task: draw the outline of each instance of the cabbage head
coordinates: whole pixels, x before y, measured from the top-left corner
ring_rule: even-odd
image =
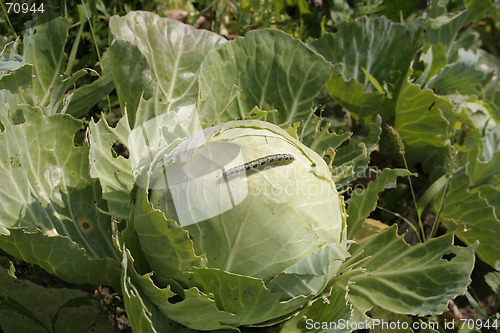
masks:
[[[130,224],[123,234],[129,260],[128,272],[137,291],[156,307],[161,314],[190,328],[199,330],[236,329],[240,326],[268,326],[289,318],[325,293],[327,284],[335,275],[342,261],[350,254],[346,253],[344,204],[336,189],[328,166],[320,156],[276,125],[256,120],[240,120],[208,128],[185,140],[168,145],[144,163],[142,178],[138,181],[135,210]]]

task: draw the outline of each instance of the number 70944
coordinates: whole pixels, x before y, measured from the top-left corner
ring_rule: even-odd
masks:
[[[16,13],[14,14],[24,13],[22,14],[31,13],[35,14],[38,13],[44,13],[44,4],[42,3],[38,4],[34,3],[31,4],[26,2],[21,3],[17,2],[13,3],[8,2],[6,3],[7,9],[7,13]]]

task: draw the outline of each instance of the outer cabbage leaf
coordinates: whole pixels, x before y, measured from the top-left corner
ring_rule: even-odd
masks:
[[[153,209],[147,200],[145,195],[139,193],[136,213],[133,220],[134,233],[139,235],[140,251],[137,247],[134,252],[139,256],[143,250],[150,265],[155,268],[153,277],[151,272],[142,276],[132,267],[130,283],[143,292],[164,315],[191,327],[200,330],[229,328],[259,322],[265,322],[274,318],[293,314],[305,303],[306,297],[300,296],[284,301],[280,300],[282,295],[270,291],[261,279],[229,273],[216,269],[207,269],[205,256],[196,256],[187,232],[177,225],[175,221],[165,219],[162,213]],[[172,278],[190,288],[182,290],[176,282],[163,290],[157,286],[173,282]],[[192,316],[193,309],[198,309],[204,316]],[[132,236],[125,239],[128,247],[135,241]],[[176,295],[180,295],[183,301],[171,302]]]
[[[102,188],[103,198],[107,200],[110,213],[117,219],[126,219],[130,217],[131,211],[131,202],[130,193],[133,187],[132,167],[130,161],[121,156],[113,157],[113,144],[118,143],[125,142],[130,134],[127,117],[123,117],[115,128],[110,128],[104,119],[96,123],[92,119],[89,124],[90,153],[89,151],[90,167],[90,176],[99,179]]]
[[[384,121],[388,121],[393,115],[395,104],[393,97],[397,97],[410,68],[411,61],[417,49],[418,45],[412,32],[407,27],[390,21],[383,17],[374,19],[361,17],[351,22],[343,23],[336,34],[326,34],[317,40],[310,43],[311,47],[316,50],[335,66],[335,73],[331,78],[326,87],[331,96],[365,125],[371,124],[377,115],[381,115]],[[394,52],[395,48],[399,52]]]
[[[90,294],[81,290],[62,288],[46,288],[35,284],[27,280],[22,280],[8,275],[3,268],[0,268],[0,329],[6,333],[31,332],[63,332],[69,330],[76,333],[82,333],[94,330],[105,333],[119,331],[112,325],[107,313],[94,304]]]
[[[155,333],[195,333],[196,331],[187,328],[167,318],[160,311],[143,292],[132,283],[132,276],[138,275],[133,270],[131,275],[133,259],[126,249],[123,254],[122,287],[125,306],[131,326],[134,332]],[[151,288],[155,288],[152,284]]]
[[[208,51],[219,46],[226,41],[223,37],[211,32],[197,29],[174,20],[166,19],[152,13],[144,12],[132,12],[123,17],[113,17],[110,21],[110,30],[114,36],[116,45],[111,45],[111,51],[114,63],[113,68],[113,74],[122,108],[126,102],[130,125],[135,123],[135,109],[145,89],[157,90],[157,101],[168,104],[165,112],[186,105],[195,104],[198,93],[198,71],[201,63]],[[131,73],[135,73],[135,79],[129,80]]]
[[[399,96],[396,107],[396,113],[395,126],[405,143],[411,147],[426,147],[430,146],[439,147],[444,147],[450,136],[451,125],[455,117],[452,112],[452,106],[446,99],[438,97],[431,90],[423,90],[417,85],[406,82]]]
[[[9,69],[14,70],[0,79],[0,89],[6,89],[13,93],[18,95],[19,101],[41,110],[46,115],[51,115],[59,113],[67,113],[79,118],[114,88],[111,75],[104,75],[90,84],[74,89],[76,81],[90,72],[97,76],[97,72],[87,69],[81,69],[69,76],[62,73],[66,60],[64,52],[69,26],[69,20],[59,17],[27,31],[24,42],[25,46],[23,62],[9,61]],[[8,50],[15,55],[15,46]],[[107,57],[103,56],[103,62],[107,63]],[[67,93],[72,88],[71,92]]]
[[[188,233],[179,226],[175,221],[165,218],[162,212],[153,209],[150,204],[146,199],[146,192],[142,189],[138,189],[136,208],[132,221],[133,225],[129,227],[137,234],[142,236],[142,240],[140,240],[141,252],[145,255],[150,266],[155,267],[156,278],[164,282],[170,279],[177,279],[187,284],[187,278],[184,273],[191,270],[195,267],[205,267],[206,258],[203,256],[198,256],[194,253],[192,241],[188,238]],[[137,253],[131,253],[136,257]]]
[[[137,46],[128,41],[117,39],[111,44],[108,52],[110,60],[110,66],[105,68],[107,72],[111,73],[116,84],[116,90],[120,104],[121,110],[127,111],[128,120],[130,127],[134,127],[135,119],[135,113],[141,101],[141,97],[148,100],[155,94],[158,96],[159,92],[157,85],[152,76],[147,59],[141,52]]]
[[[13,98],[12,94],[22,103],[30,105],[37,105],[37,97],[35,96],[31,87],[32,77],[32,65],[23,65],[23,66],[4,76],[0,79],[0,90],[10,91],[10,97],[5,97],[5,94],[2,96],[4,100]]]
[[[83,116],[86,113],[95,105],[100,101],[115,88],[115,86],[112,75],[112,72],[106,69],[109,64],[110,57],[107,51],[102,57],[103,75],[100,75],[98,79],[89,84],[83,85],[77,89],[71,92],[69,103],[66,112],[76,118]],[[71,88],[73,83],[67,88]]]
[[[361,229],[365,221],[373,210],[375,209],[378,198],[378,194],[384,190],[389,183],[395,183],[397,178],[410,175],[409,170],[399,169],[385,169],[379,173],[377,178],[367,186],[366,190],[357,190],[353,192],[347,211],[348,218],[347,219],[347,238],[352,239],[357,232]]]
[[[92,120],[89,125],[90,133],[90,171],[92,177],[99,178],[103,191],[103,196],[108,202],[108,209],[116,218],[129,219],[132,208],[130,193],[133,188],[134,181],[139,181],[137,177],[146,165],[139,165],[139,162],[150,161],[159,153],[159,147],[170,145],[174,146],[179,142],[200,130],[200,124],[193,106],[187,106],[165,113],[164,112],[169,106],[163,103],[157,103],[154,98],[148,101],[141,99],[136,113],[137,127],[131,132],[127,114],[120,120],[116,127],[112,128],[103,120],[96,123]],[[127,148],[128,158],[116,155],[114,144],[119,144]],[[160,116],[154,117],[157,112]]]
[[[329,323],[338,324],[350,320],[357,321],[353,317],[353,311],[352,307],[348,302],[346,298],[347,294],[345,290],[337,286],[332,285],[330,291],[329,295],[318,299],[286,322],[279,331],[285,333],[325,332],[326,331],[333,333],[347,333],[353,331],[347,328],[343,329],[335,327]],[[324,326],[326,323],[327,327]]]
[[[228,43],[208,54],[202,64],[200,74],[200,110],[204,122],[211,124],[248,117],[249,111],[256,106],[263,110],[279,110],[268,116],[268,120],[277,124],[299,120],[309,114],[314,98],[330,77],[331,67],[323,58],[308,48],[300,41],[281,31],[265,29],[247,33],[245,37],[237,39]]]
[[[456,94],[481,96],[481,87],[487,82],[488,76],[485,71],[477,68],[480,55],[472,51],[467,51],[459,48],[457,61],[442,67],[439,73],[429,79],[425,86],[426,88],[434,90],[438,95],[452,95]]]
[[[7,252],[28,262],[40,265],[47,271],[73,283],[117,284],[119,277],[119,264],[111,239],[111,222],[109,217],[100,213],[98,209],[105,207],[99,185],[89,177],[88,146],[77,147],[73,146],[73,135],[81,126],[80,122],[69,116],[57,115],[46,118],[39,111],[23,110],[24,123],[14,126],[8,116],[16,110],[16,105],[1,103],[0,119],[6,130],[0,135],[2,160],[0,178],[2,184],[0,214],[0,246]]]
[[[332,172],[337,188],[345,188],[354,180],[361,177],[366,176],[366,172],[369,170],[368,165],[370,161],[370,155],[374,150],[378,148],[378,144],[382,130],[381,127],[381,117],[377,116],[369,127],[369,134],[363,139],[350,140],[347,145],[340,147],[335,153],[335,157],[332,164]]]
[[[444,9],[439,2],[433,3],[436,8],[431,13],[431,17],[425,30],[423,36],[424,41],[432,45],[443,44],[448,54],[453,42],[454,42],[460,29],[469,24],[476,22],[488,13],[495,13],[496,9],[490,0],[477,0],[471,2],[468,8],[458,14],[453,13],[453,16],[444,15]]]
[[[62,73],[66,58],[64,49],[70,24],[69,20],[63,17],[59,17],[35,28],[36,35],[33,30],[28,30],[24,41],[25,45],[24,58],[24,62],[33,65],[33,92],[38,98],[40,105],[47,106],[51,96],[52,90],[59,77]]]
[[[345,141],[351,137],[352,133],[348,132],[339,134],[332,130],[334,129],[333,121],[329,121],[322,117],[312,114],[302,125],[299,129],[299,134],[294,127],[290,127],[287,131],[297,138],[307,146],[321,155],[325,154],[329,148],[336,149]]]
[[[476,245],[472,245],[466,248],[453,246],[452,241],[453,237],[451,233],[445,235],[411,247],[398,235],[394,226],[359,245],[355,244],[349,249],[352,257],[342,264],[341,273],[334,278],[334,283],[349,291],[347,298],[354,307],[363,313],[375,306],[397,313],[423,316],[442,313],[447,310],[448,301],[465,292],[470,281],[470,277],[474,264],[474,252]],[[451,259],[443,259],[444,255],[454,254]]]
[[[52,115],[58,113],[69,113],[76,117],[80,117],[114,88],[111,75],[104,75],[93,82],[78,88],[66,94],[68,90],[73,88],[77,80],[91,71],[97,74],[94,70],[81,69],[70,76],[63,74],[66,58],[64,50],[68,35],[70,23],[66,18],[59,17],[42,24],[38,25],[33,29],[27,30],[24,41],[25,46],[23,63],[31,65],[32,75],[23,83],[17,80],[19,96],[24,102],[33,106],[42,108],[46,115]],[[13,86],[4,85],[0,82],[0,86],[5,87],[14,93]],[[107,57],[103,57],[103,62],[107,62]]]
[[[441,43],[436,45],[424,45],[423,49],[420,55],[420,60],[423,64],[424,68],[422,72],[419,76],[415,83],[417,83],[422,86],[432,77],[439,73],[442,68],[448,63],[443,45]],[[414,66],[414,68],[418,66],[418,64]]]
[[[496,269],[500,269],[500,245],[497,240],[500,235],[500,222],[498,215],[500,208],[499,192],[500,184],[499,170],[500,162],[500,152],[497,152],[489,162],[483,162],[479,160],[479,150],[477,147],[468,153],[468,168],[460,171],[452,178],[450,186],[444,198],[440,194],[434,201],[434,206],[438,205],[444,200],[441,216],[445,225],[455,231],[458,237],[467,244],[472,244],[479,240],[479,245],[476,251],[476,255],[488,264]]]
[[[485,275],[484,280],[485,278],[485,281],[490,287],[497,295],[500,295],[500,272],[496,271],[498,272],[491,272]]]

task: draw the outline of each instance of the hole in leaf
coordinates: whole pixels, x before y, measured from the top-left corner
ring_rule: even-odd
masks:
[[[183,300],[179,295],[175,295],[169,298],[168,299],[169,302],[173,304],[180,302]]]
[[[74,133],[73,140],[73,145],[76,147],[82,147],[84,143],[86,140],[87,132],[87,128],[84,123],[82,123],[80,129]]]
[[[20,109],[16,109],[12,114],[11,117],[13,125],[17,125],[22,124],[26,121],[25,120],[23,113]]]
[[[455,256],[456,258],[456,254],[452,253],[448,253],[450,254],[446,254],[441,257],[441,259],[446,259],[444,260],[451,261]]]
[[[129,153],[127,147],[120,142],[118,141],[116,141],[112,146],[111,152],[113,157],[116,158],[119,156],[121,156],[127,159],[128,159],[129,155]]]

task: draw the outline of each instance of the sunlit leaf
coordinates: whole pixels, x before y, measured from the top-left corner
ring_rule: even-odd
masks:
[[[269,115],[268,120],[278,124],[305,119],[311,110],[313,99],[330,77],[331,67],[322,57],[312,51],[301,42],[280,30],[266,30],[252,31],[243,37],[227,43],[207,56],[202,65],[200,73],[200,98],[203,103],[201,107],[204,122],[215,123],[247,117],[248,113],[256,106],[263,110],[279,110]],[[237,89],[237,93],[232,94]]]
[[[454,246],[452,242],[454,235],[448,234],[410,247],[401,237],[396,234],[396,227],[392,227],[359,245],[353,245],[350,249],[352,257],[343,264],[342,274],[337,276],[334,281],[337,285],[349,290],[347,298],[359,311],[364,312],[375,306],[397,313],[425,316],[423,315],[440,314],[447,310],[448,301],[465,292],[470,280],[470,276],[474,263],[474,254],[475,244],[466,248]]]

